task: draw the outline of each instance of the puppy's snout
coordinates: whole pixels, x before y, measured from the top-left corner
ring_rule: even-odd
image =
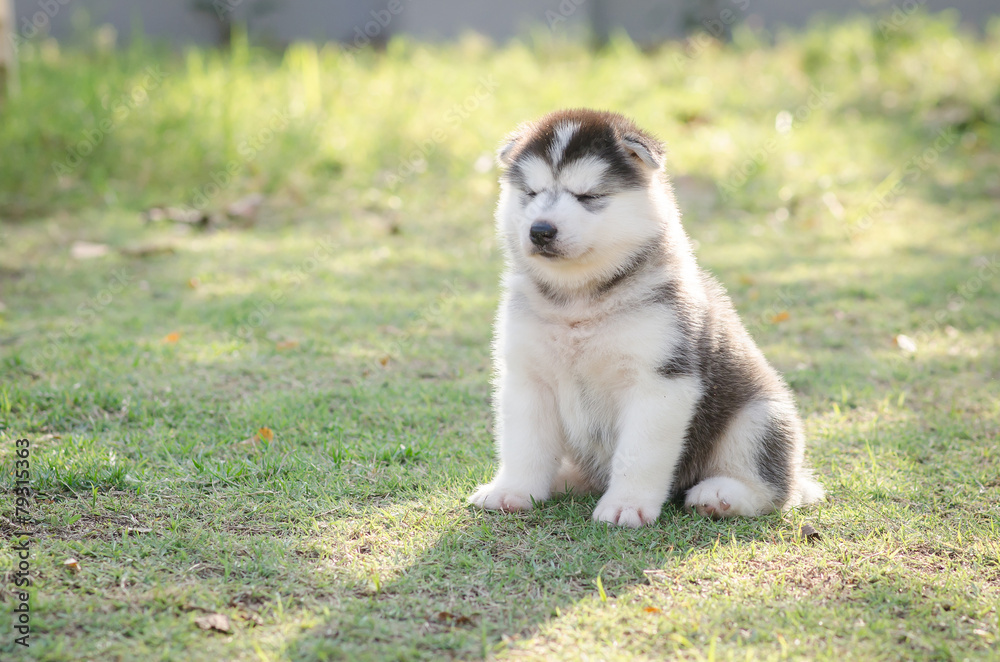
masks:
[[[531,225],[529,235],[532,243],[537,246],[542,247],[550,243],[555,237],[557,233],[557,228],[546,221],[537,221]]]

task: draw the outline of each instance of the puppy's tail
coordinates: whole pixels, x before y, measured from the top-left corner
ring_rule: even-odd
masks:
[[[792,494],[787,506],[792,507],[817,503],[825,498],[825,491],[821,484],[816,481],[812,476],[810,471],[803,469],[800,473],[792,490]]]

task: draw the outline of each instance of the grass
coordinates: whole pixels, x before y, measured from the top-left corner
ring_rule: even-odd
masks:
[[[14,532],[14,439],[32,440],[31,649],[14,648],[10,618],[0,619],[0,653],[41,660],[88,659],[994,659],[1000,649],[1000,262],[1000,25],[971,37],[948,20],[917,15],[887,34],[866,20],[817,27],[800,34],[761,35],[737,28],[732,45],[671,44],[647,53],[618,38],[598,53],[543,34],[499,48],[472,36],[446,47],[394,39],[381,54],[298,44],[279,57],[235,41],[232,50],[168,54],[142,42],[116,54],[83,44],[66,53],[50,42],[23,49],[22,94],[0,109],[0,455],[4,468],[0,528]],[[796,391],[810,437],[809,456],[831,496],[821,507],[747,520],[714,523],[667,507],[656,527],[612,531],[589,520],[594,498],[565,498],[520,516],[468,510],[463,498],[492,472],[488,347],[501,261],[492,238],[493,148],[514,124],[554,108],[576,104],[624,110],[665,138],[686,221],[703,263],[724,281],[752,333]],[[144,208],[177,204],[213,217],[207,229],[143,219]],[[227,205],[255,191],[266,196],[254,222],[222,215]],[[3,545],[4,605],[13,605],[14,552]],[[215,611],[231,618],[231,632],[203,631],[195,621]],[[75,241],[105,244],[107,255],[87,260],[70,257]],[[797,534],[806,522],[822,535],[809,543]]]

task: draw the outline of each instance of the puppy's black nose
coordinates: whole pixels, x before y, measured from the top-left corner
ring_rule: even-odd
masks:
[[[553,240],[557,233],[557,228],[545,221],[536,221],[530,228],[529,235],[532,243],[537,246],[541,247],[547,245]]]

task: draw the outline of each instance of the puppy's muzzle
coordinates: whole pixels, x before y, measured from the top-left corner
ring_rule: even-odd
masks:
[[[530,240],[535,246],[544,247],[551,243],[557,234],[557,228],[551,224],[545,221],[538,221],[531,225],[529,232]]]

